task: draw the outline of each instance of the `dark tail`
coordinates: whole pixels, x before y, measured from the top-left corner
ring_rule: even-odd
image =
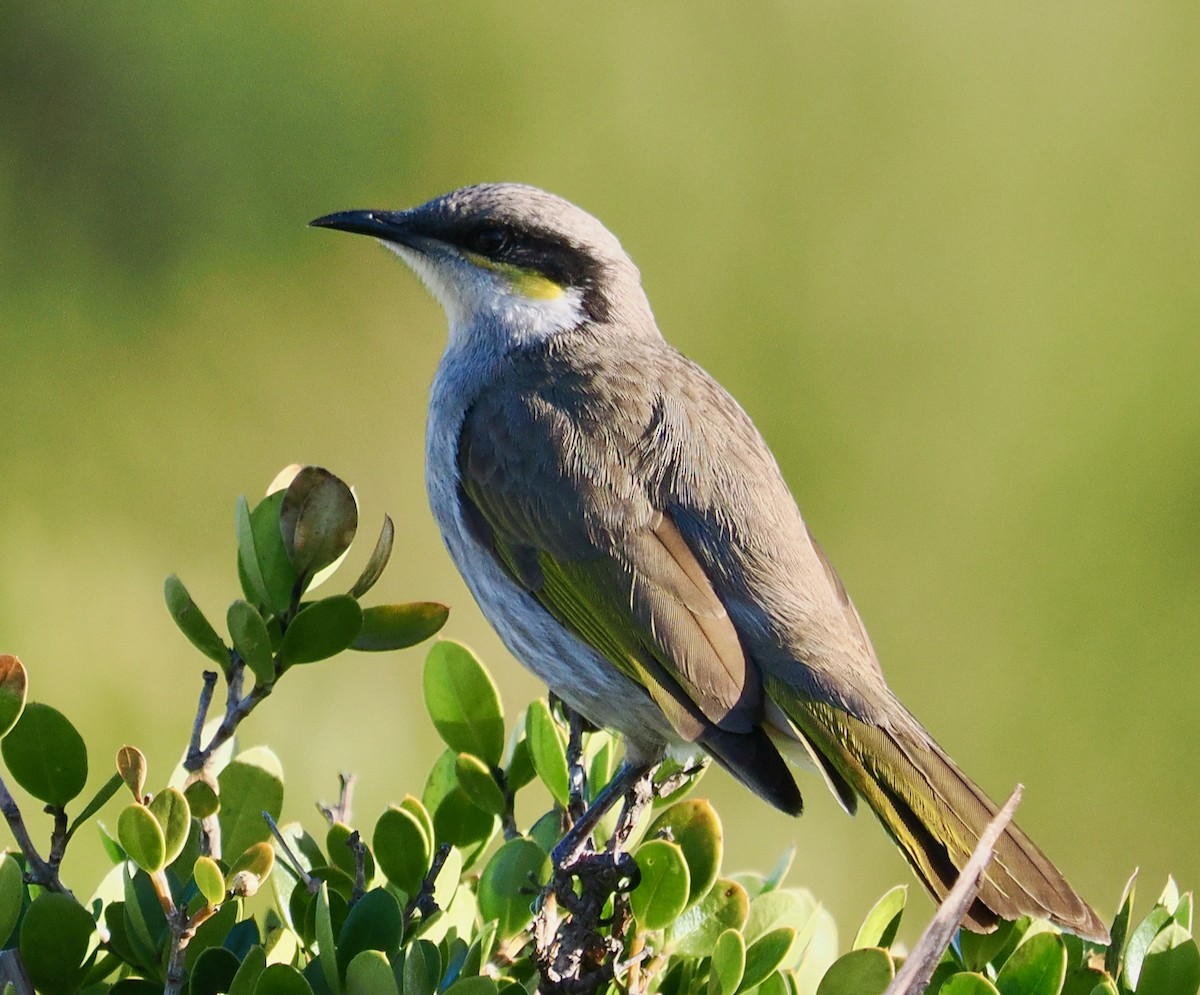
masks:
[[[806,701],[791,701],[780,705],[808,739],[836,793],[845,800],[852,791],[865,799],[907,858],[924,885],[940,901],[945,897],[973,850],[982,831],[998,812],[998,806],[955,765],[909,713],[897,704],[896,713],[886,727],[868,724],[833,706]],[[1081,937],[1107,944],[1110,932],[1054,866],[1021,829],[1011,822],[999,840],[965,924],[975,931],[991,931],[999,919],[1014,920],[1024,915],[1045,919]]]

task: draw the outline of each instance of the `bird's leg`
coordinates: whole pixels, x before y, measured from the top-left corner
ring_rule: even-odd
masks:
[[[584,729],[584,718],[577,712],[564,705],[569,724],[569,735],[566,753],[568,768],[568,802],[566,816],[568,827],[577,822],[584,816],[587,806],[586,801],[587,781],[583,763],[583,750],[582,737]]]
[[[632,763],[625,759],[612,779],[601,791],[555,847],[552,856],[553,864],[556,869],[566,868],[576,862],[589,842],[591,834],[602,817],[614,804],[635,789],[642,780],[647,779],[657,765],[650,763]]]

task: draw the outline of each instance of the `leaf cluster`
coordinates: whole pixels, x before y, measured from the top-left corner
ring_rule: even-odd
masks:
[[[207,720],[217,673],[204,673],[199,707],[181,764],[150,793],[149,761],[135,746],[121,747],[106,783],[70,818],[89,776],[84,739],[57,709],[27,699],[27,673],[16,657],[0,656],[0,750],[8,775],[45,806],[54,824],[45,857],[34,843],[15,802],[0,779],[0,804],[17,846],[0,861],[0,977],[15,995],[139,995],[162,991],[172,995],[496,995],[529,992],[700,995],[901,995],[894,979],[907,954],[896,940],[907,897],[904,887],[893,888],[871,909],[843,954],[832,916],[807,889],[785,885],[791,854],[768,872],[728,872],[723,866],[723,828],[716,809],[692,793],[702,773],[666,764],[656,773],[648,806],[603,817],[579,866],[556,867],[552,852],[566,830],[613,776],[621,757],[618,741],[539,699],[509,724],[494,680],[472,652],[456,642],[438,641],[428,649],[421,684],[428,715],[445,745],[422,787],[362,824],[353,818],[350,780],[318,825],[278,824],[284,798],[283,764],[268,747],[236,748],[238,726],[290,668],[352,649],[395,649],[418,643],[441,626],[446,610],[433,604],[359,607],[391,555],[391,528],[387,521],[366,567],[347,592],[313,600],[310,592],[344,559],[358,524],[354,494],[331,473],[311,467],[292,472],[254,509],[241,500],[237,515],[239,597],[226,612],[228,639],[222,638],[176,579],[167,581],[167,606],[185,636],[226,679],[226,710]],[[1105,949],[1028,918],[983,936],[961,931],[937,964],[927,991],[953,995],[1194,995],[1200,987],[1200,952],[1192,935],[1193,898],[1170,883],[1149,912],[1135,922],[1131,879]],[[73,835],[84,825],[100,833],[113,867],[83,902],[64,886],[59,869]],[[127,793],[111,834],[95,816],[123,788]]]

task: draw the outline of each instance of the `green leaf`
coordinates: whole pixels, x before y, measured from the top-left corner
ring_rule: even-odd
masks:
[[[346,976],[348,990],[350,986],[349,969],[364,951],[377,951],[385,959],[396,954],[401,943],[403,912],[395,896],[385,888],[377,888],[368,892],[351,908],[338,936],[336,957],[339,973]]]
[[[279,651],[280,658],[284,667],[314,662],[332,657],[350,647],[362,628],[362,610],[354,599],[347,595],[337,595],[311,603],[301,609],[292,620],[283,636]]]
[[[506,806],[504,795],[487,765],[477,757],[466,753],[459,753],[456,759],[456,773],[459,785],[470,800],[481,809],[497,816],[503,815]]]
[[[695,799],[680,802],[663,811],[650,825],[646,834],[647,838],[654,838],[665,833],[681,848],[689,870],[690,888],[687,900],[688,906],[700,900],[711,888],[719,873],[723,850],[723,829],[716,811],[707,800]]]
[[[24,708],[27,691],[27,673],[21,661],[15,656],[8,654],[0,654],[0,737],[6,735],[18,720]]]
[[[459,787],[456,769],[457,755],[453,750],[447,750],[435,761],[426,784],[423,796],[424,808],[431,814],[435,846],[447,842],[463,850],[469,866],[472,859],[494,833],[499,820],[473,804]]]
[[[1066,949],[1060,936],[1052,932],[1042,932],[1034,935],[1023,942],[1004,963],[997,976],[995,984],[1001,995],[1058,995],[1064,982],[1067,963]]]
[[[440,953],[434,944],[424,939],[418,939],[409,947],[404,961],[402,990],[405,995],[431,995],[435,992],[442,973]]]
[[[879,899],[865,917],[852,944],[852,949],[872,947],[889,947],[894,940],[898,930],[906,900],[907,890],[906,886],[900,885],[892,888]]]
[[[272,684],[275,678],[274,655],[268,630],[265,622],[255,606],[244,600],[234,600],[227,611],[227,626],[235,649],[254,675],[256,685]]]
[[[165,864],[170,865],[180,855],[187,840],[191,824],[191,813],[184,795],[177,788],[169,787],[154,796],[149,805],[149,809],[162,828],[165,842]]]
[[[734,995],[740,984],[744,973],[746,957],[746,945],[741,933],[734,929],[727,929],[718,936],[711,955],[711,970],[708,995]]]
[[[392,806],[379,817],[372,838],[372,848],[378,865],[390,882],[410,896],[417,894],[424,876],[429,872],[433,849],[432,842],[418,818],[404,808]]]
[[[350,648],[361,651],[383,651],[404,649],[420,643],[436,634],[444,625],[450,612],[447,606],[433,602],[415,602],[406,604],[379,605],[364,609],[361,630]]]
[[[1145,956],[1154,938],[1171,919],[1170,913],[1164,907],[1155,905],[1133,932],[1125,948],[1123,970],[1124,980],[1132,990],[1138,990],[1140,973]]]
[[[338,822],[330,825],[326,835],[326,850],[332,863],[352,877],[357,873],[356,857],[348,842],[355,831],[343,823]],[[375,862],[370,849],[360,835],[360,840],[364,847],[364,879],[368,886],[375,876]]]
[[[256,945],[249,950],[243,959],[228,989],[228,995],[253,995],[258,981],[266,967],[267,954],[265,949],[260,945]]]
[[[504,727],[499,695],[491,676],[471,651],[460,643],[444,640],[434,644],[427,655],[423,678],[424,695],[428,712],[444,742],[456,752],[472,753],[490,766],[499,766],[504,746]]]
[[[485,921],[496,921],[499,936],[506,939],[517,934],[531,921],[532,887],[546,880],[549,868],[549,858],[538,844],[526,838],[514,838],[505,842],[489,860],[480,878],[478,889],[479,909]]]
[[[123,874],[123,889],[124,893],[123,916],[125,931],[131,944],[138,954],[139,962],[147,964],[157,964],[161,950],[168,937],[169,929],[162,907],[148,874],[141,869],[131,875],[127,872]],[[189,952],[199,953],[194,939],[188,948]]]
[[[59,711],[48,705],[30,701],[25,707],[16,723],[0,743],[0,752],[14,780],[32,796],[49,805],[64,807],[82,791],[87,779],[88,766],[86,747],[82,738],[71,723]]]
[[[262,972],[254,988],[254,995],[313,995],[312,988],[301,972],[287,964],[270,964]]]
[[[5,947],[20,917],[25,895],[25,891],[21,866],[12,855],[7,853],[0,856],[0,948]]]
[[[1110,979],[1106,979],[1093,988],[1090,995],[1118,995],[1117,987]]]
[[[746,992],[760,984],[781,965],[788,954],[796,937],[796,931],[790,927],[780,927],[766,933],[748,946],[743,978],[738,991]]]
[[[667,931],[667,940],[682,956],[699,957],[708,956],[718,936],[726,929],[741,930],[746,923],[749,912],[749,898],[744,888],[732,880],[719,878],[700,902],[687,909]]]
[[[373,949],[367,949],[358,953],[347,967],[345,989],[346,995],[399,995],[398,985],[390,963],[382,953]]]
[[[73,899],[58,893],[44,892],[33,901],[26,911],[20,930],[19,946],[21,957],[34,988],[43,995],[68,995],[75,990],[83,979],[81,970],[95,924],[90,914]]]
[[[195,817],[201,820],[218,813],[220,808],[220,801],[216,790],[217,784],[207,772],[200,772],[199,776],[187,783],[184,789],[184,795],[188,803],[190,810]]]
[[[786,926],[794,930],[796,937],[789,952],[783,961],[785,967],[794,967],[799,963],[814,935],[823,926],[822,909],[807,890],[789,888],[761,893],[751,900],[748,918],[742,931],[747,943],[752,943],[772,929]],[[829,957],[830,964],[835,957]]]
[[[189,975],[189,995],[215,995],[228,991],[241,963],[231,951],[219,946],[213,946],[204,950],[196,960]]]
[[[1173,920],[1190,934],[1192,929],[1193,907],[1193,893],[1189,891],[1181,895],[1172,916]]]
[[[218,907],[224,900],[226,892],[224,876],[218,864],[208,856],[201,856],[196,859],[193,869],[193,878],[199,891],[209,905]]]
[[[348,593],[358,600],[371,589],[381,576],[391,556],[394,538],[394,526],[390,517],[385,515],[380,535],[368,561],[362,572]]]
[[[283,541],[280,525],[280,512],[285,492],[277,491],[260,502],[252,511],[248,511],[244,496],[239,499],[237,520],[239,573],[247,582],[247,599],[265,605],[275,614],[283,615],[290,609],[299,579]]]
[[[686,906],[690,890],[690,876],[687,863],[680,845],[663,839],[655,839],[642,844],[634,854],[640,873],[640,882],[629,894],[631,912],[641,927],[650,930],[662,929],[674,922]]]
[[[135,802],[127,806],[121,813],[118,820],[118,838],[121,845],[132,860],[147,873],[159,872],[165,865],[166,845],[164,833],[158,821],[145,805]]]
[[[219,664],[224,672],[228,673],[230,665],[229,650],[205,617],[177,576],[172,574],[164,582],[164,594],[169,613],[179,629],[199,651]]]
[[[1105,955],[1105,970],[1113,977],[1117,977],[1121,969],[1121,957],[1124,950],[1131,922],[1132,906],[1134,901],[1137,872],[1135,869],[1126,883],[1119,906],[1119,910],[1110,929],[1111,941]]]
[[[977,973],[960,972],[951,976],[942,986],[937,995],[998,995],[996,987],[985,977]],[[826,995],[820,991],[818,995]]]
[[[551,715],[548,705],[544,699],[537,699],[529,705],[526,715],[526,741],[532,765],[558,805],[565,806],[569,803],[568,766],[566,756],[566,738],[561,728]]]
[[[895,976],[895,968],[888,951],[875,947],[867,947],[855,949],[836,960],[823,977],[817,989],[817,995],[882,995]]]
[[[1001,920],[991,933],[975,933],[968,930],[960,930],[957,935],[957,942],[964,966],[971,971],[981,972],[1010,942],[1018,925],[1009,921]]]
[[[119,776],[131,793],[135,801],[144,802],[147,764],[144,754],[134,746],[126,745],[119,749],[116,756],[116,765]]]
[[[1148,949],[1141,968],[1136,991],[1150,995],[1194,995],[1200,987],[1200,952],[1195,941],[1182,926],[1175,922],[1171,922],[1155,936]]]
[[[284,545],[298,578],[310,579],[319,571],[337,561],[349,548],[357,531],[358,509],[352,492],[344,482],[324,468],[306,465],[295,476],[285,490],[279,513],[279,525]]]
[[[321,971],[329,991],[335,995],[340,995],[341,990],[340,977],[337,969],[335,935],[330,905],[330,894],[327,884],[323,882],[316,896],[315,907],[315,935],[320,953],[324,955],[319,958]]]
[[[119,791],[123,783],[119,774],[114,774],[98,790],[91,800],[79,812],[72,820],[67,833],[68,838],[74,835],[78,828],[89,820]]]
[[[460,979],[446,989],[444,995],[497,995],[498,989],[496,981],[486,976],[474,976]]]
[[[277,821],[281,813],[284,793],[282,768],[276,755],[269,748],[259,746],[239,753],[220,773],[218,779],[220,803],[219,820],[222,836],[223,852],[227,859],[234,859],[254,844],[269,839],[270,831],[263,817],[264,811]]]

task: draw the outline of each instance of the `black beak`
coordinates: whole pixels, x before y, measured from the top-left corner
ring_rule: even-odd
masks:
[[[408,222],[407,212],[372,210],[352,210],[325,215],[309,222],[310,226],[340,230],[352,233],[361,234],[401,244],[408,244],[414,234]]]

